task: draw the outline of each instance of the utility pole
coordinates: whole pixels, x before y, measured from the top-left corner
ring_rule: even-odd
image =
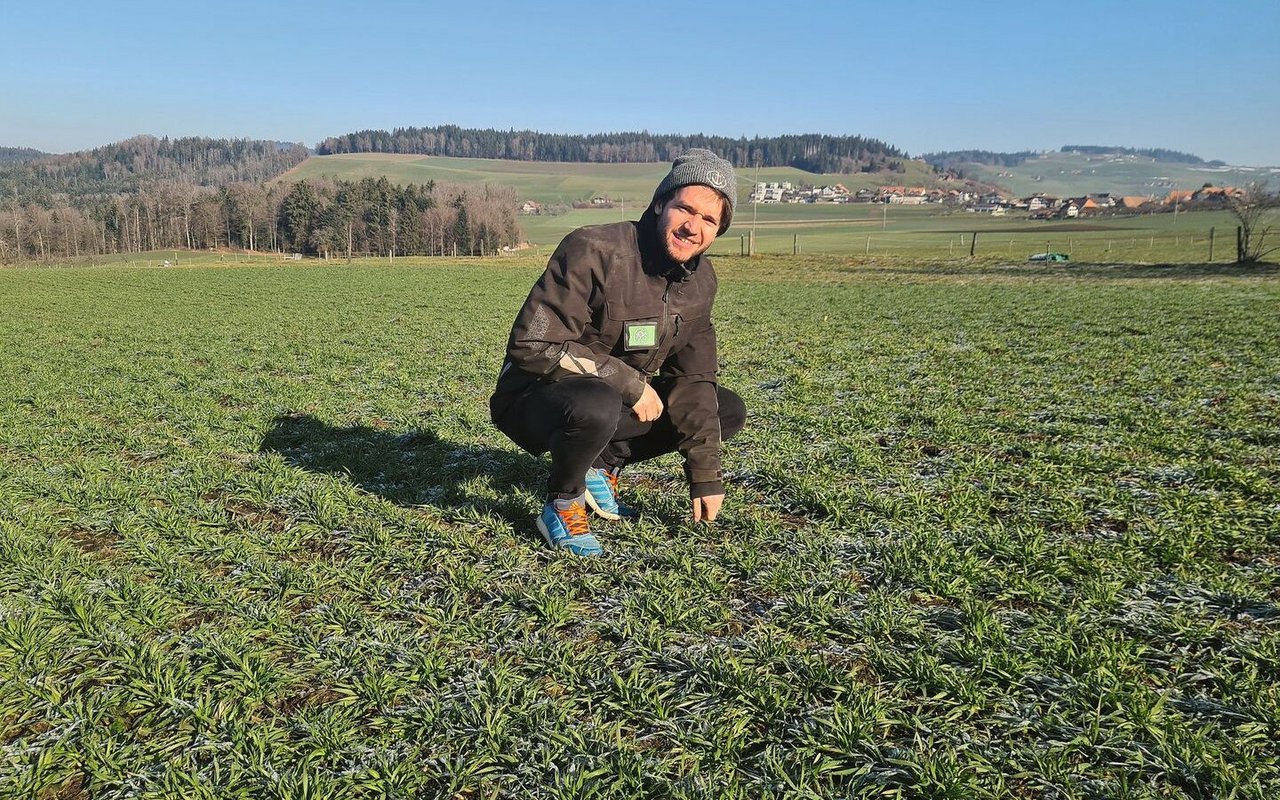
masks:
[[[750,232],[749,241],[748,256],[755,256],[757,210],[759,202],[759,173],[760,165],[758,154],[756,158],[755,181],[752,192],[753,202],[753,211],[752,224]]]

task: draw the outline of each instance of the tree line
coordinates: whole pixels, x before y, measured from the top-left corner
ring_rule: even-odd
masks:
[[[50,154],[30,148],[14,147],[0,147],[0,165],[5,164],[26,162],[50,156]]]
[[[940,171],[958,172],[964,164],[978,164],[992,166],[1012,167],[1020,165],[1026,161],[1039,155],[1036,151],[1022,151],[1009,153],[980,150],[958,150],[923,154],[920,158]]]
[[[241,182],[259,182],[274,178],[307,158],[309,153],[304,145],[245,139],[214,139],[201,137],[169,138],[138,136],[120,142],[76,153],[36,158],[15,158],[0,166],[0,198],[53,205],[61,195],[73,198],[103,197],[137,191],[144,184],[165,181],[207,186],[215,186]]]
[[[531,161],[597,163],[666,162],[693,147],[709,149],[739,167],[765,167],[788,166],[816,173],[837,173],[902,171],[905,153],[878,140],[857,136],[836,136],[821,134],[786,135],[773,137],[737,138],[700,135],[659,135],[646,132],[631,132],[579,135],[491,129],[473,129],[446,125],[433,127],[411,127],[382,130],[364,130],[326,139],[316,146],[317,155],[375,152]]]
[[[957,150],[923,154],[920,158],[940,171],[961,174],[964,164],[978,164],[990,166],[1015,167],[1041,154],[1035,151],[999,152],[980,150]],[[1159,162],[1198,164],[1221,166],[1225,162],[1217,161],[1206,162],[1198,156],[1177,151],[1160,148],[1132,148],[1108,146],[1078,145],[1064,145],[1058,152],[1065,153],[1077,153],[1085,155],[1133,155],[1147,157]]]
[[[1207,162],[1198,156],[1174,150],[1162,148],[1134,148],[1110,146],[1075,145],[1063,145],[1058,152],[1067,153],[1073,152],[1089,155],[1136,155],[1150,158],[1157,162],[1194,164],[1198,165],[1205,164],[1212,166],[1222,166],[1226,163],[1218,160]]]
[[[64,194],[51,203],[8,201],[0,214],[0,262],[58,259],[172,249],[238,249],[331,256],[376,255],[484,255],[518,243],[517,198],[514,188],[436,183],[396,186],[384,178],[355,181],[323,180],[287,184],[276,182],[235,182],[216,188],[169,180],[147,181],[130,194],[84,198],[74,203]]]

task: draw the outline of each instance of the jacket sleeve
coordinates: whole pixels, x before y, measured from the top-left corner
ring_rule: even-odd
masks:
[[[515,366],[545,380],[556,381],[572,375],[589,375],[599,377],[618,391],[626,404],[634,405],[643,394],[645,379],[641,373],[613,356],[596,352],[581,342],[584,333],[598,315],[593,305],[601,303],[604,274],[604,259],[600,250],[589,238],[575,233],[567,237],[552,256],[544,273],[534,286],[515,320],[508,346],[508,359]]]
[[[672,423],[679,437],[678,451],[685,457],[685,472],[694,497],[723,493],[721,465],[721,436],[717,390],[717,349],[715,333],[710,316],[695,323],[699,325],[687,345],[671,355],[663,367],[662,376],[669,386],[665,404]]]

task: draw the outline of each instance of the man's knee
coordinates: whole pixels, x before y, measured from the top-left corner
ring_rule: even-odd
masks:
[[[563,392],[561,398],[563,404],[566,427],[582,430],[592,430],[605,431],[610,435],[616,429],[623,404],[620,393],[604,381],[596,378],[580,378],[563,381]]]
[[[745,403],[737,393],[723,387],[717,387],[721,436],[722,441],[728,439],[738,433],[745,425],[747,413]]]

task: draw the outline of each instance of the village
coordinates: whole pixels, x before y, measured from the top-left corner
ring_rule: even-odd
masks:
[[[1220,207],[1242,192],[1237,188],[1208,186],[1192,191],[1172,191],[1162,198],[1151,196],[1122,196],[1109,193],[1091,193],[1076,197],[1059,198],[1039,192],[1019,199],[997,192],[979,193],[954,189],[896,186],[867,187],[852,193],[840,183],[827,186],[797,186],[789,182],[756,183],[747,201],[765,204],[792,203],[878,203],[894,205],[942,204],[964,209],[968,212],[998,216],[1020,212],[1037,219],[1086,217],[1106,213],[1140,212],[1190,207]]]
[[[1161,197],[1150,195],[1124,195],[1102,192],[1062,198],[1043,193],[1037,193],[1021,198],[995,191],[981,192],[951,189],[888,185],[851,191],[842,184],[816,186],[798,185],[788,182],[758,182],[747,198],[747,202],[763,204],[844,204],[861,203],[911,206],[937,204],[973,213],[996,216],[1025,215],[1033,219],[1072,219],[1099,215],[1144,213],[1224,207],[1243,192],[1238,188],[1207,185],[1197,190],[1172,191]],[[616,208],[620,202],[607,196],[594,196],[590,200],[573,203],[574,208]],[[519,209],[522,215],[540,215],[549,212],[542,203],[527,199]]]

